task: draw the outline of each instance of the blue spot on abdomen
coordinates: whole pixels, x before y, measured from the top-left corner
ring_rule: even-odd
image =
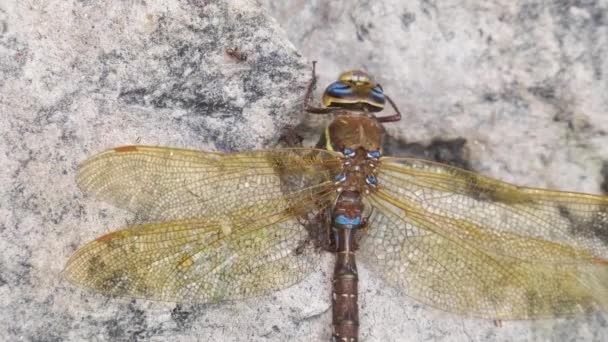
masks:
[[[349,218],[343,215],[339,215],[335,218],[335,222],[339,224],[346,225],[360,225],[361,223],[361,217]]]
[[[378,159],[382,156],[381,155],[380,151],[368,151],[367,153],[367,157],[370,158],[374,159]]]

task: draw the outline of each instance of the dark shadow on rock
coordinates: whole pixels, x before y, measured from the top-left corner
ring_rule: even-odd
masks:
[[[469,151],[466,145],[467,140],[463,138],[447,139],[435,138],[427,145],[416,142],[406,142],[396,139],[389,135],[385,135],[384,150],[383,154],[387,156],[400,157],[415,158],[428,160],[450,165],[468,170],[472,170],[471,164],[469,158]]]

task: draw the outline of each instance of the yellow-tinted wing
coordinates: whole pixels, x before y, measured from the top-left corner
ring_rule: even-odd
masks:
[[[260,295],[294,284],[304,278],[315,265],[316,253],[311,247],[309,232],[300,220],[310,211],[321,210],[335,199],[329,172],[339,162],[334,153],[312,149],[287,149],[225,154],[158,147],[129,146],[106,151],[86,161],[80,168],[77,180],[82,189],[116,205],[136,211],[151,219],[171,221],[136,226],[102,236],[77,251],[67,264],[64,275],[72,283],[110,295],[136,297],[171,301],[206,302]]]
[[[376,269],[386,280],[414,298],[439,309],[491,319],[527,319],[571,315],[594,309],[608,309],[608,234],[608,199],[604,197],[519,187],[445,165],[419,160],[395,158],[384,158],[378,172],[379,191],[367,198],[373,210],[368,222],[369,231],[361,250],[369,260],[369,266]]]
[[[402,158],[384,158],[378,176],[382,188],[388,195],[416,205],[422,210],[444,216],[459,229],[444,228],[446,233],[493,253],[518,258],[555,262],[588,262],[598,258],[608,260],[608,197],[584,194],[520,187],[467,171],[441,164],[421,160]],[[548,249],[538,250],[537,240],[547,243]],[[561,245],[569,248],[560,249]]]
[[[215,222],[205,219],[197,219],[136,226],[105,235],[89,243],[74,254],[67,263],[63,274],[71,283],[112,296],[145,298],[156,300],[183,302],[215,302],[261,295],[295,284],[305,278],[318,264],[318,252],[307,243],[308,233],[290,213],[284,212],[250,222]]]
[[[291,202],[293,209],[305,212],[310,209],[297,204],[303,198],[313,197],[324,192],[331,183],[329,170],[340,165],[336,153],[312,149],[283,149],[234,153],[227,154],[162,147],[138,146],[125,146],[103,152],[85,161],[78,170],[77,183],[82,191],[120,207],[132,210],[150,221],[177,220],[203,217],[219,219],[229,212],[242,218],[269,215],[277,210],[277,203]]]

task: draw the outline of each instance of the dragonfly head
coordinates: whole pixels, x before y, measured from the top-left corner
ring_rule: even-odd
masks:
[[[324,107],[329,108],[339,108],[351,110],[357,110],[365,112],[378,112],[383,110],[385,102],[385,98],[383,90],[380,84],[376,83],[370,75],[364,71],[360,70],[351,70],[341,74],[336,82],[331,83],[324,91],[322,101]]]

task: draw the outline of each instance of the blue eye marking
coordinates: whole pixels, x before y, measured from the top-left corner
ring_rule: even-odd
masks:
[[[341,82],[334,82],[328,86],[326,92],[327,92],[332,95],[337,96],[343,96],[350,95],[352,94],[352,90],[350,86]]]
[[[380,86],[376,86],[371,90],[373,95],[374,96],[383,99],[384,99],[384,95],[383,90]]]
[[[366,182],[371,185],[373,185],[377,183],[377,181],[376,177],[372,175],[373,176],[367,176],[366,178]]]
[[[372,88],[370,93],[368,98],[376,104],[372,104],[380,108],[382,107],[385,102],[385,96],[382,89],[379,85],[378,85],[373,88]]]
[[[343,215],[340,215],[335,218],[335,222],[339,224],[346,225],[357,225],[361,224],[361,217],[349,218]]]
[[[379,159],[381,155],[380,151],[368,151],[367,153],[367,157],[370,158]]]

